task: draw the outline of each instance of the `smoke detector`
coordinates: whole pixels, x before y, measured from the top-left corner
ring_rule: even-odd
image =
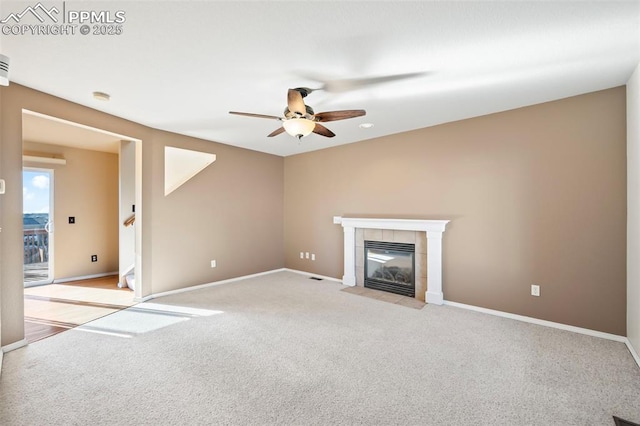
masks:
[[[106,101],[105,102],[110,100],[110,95],[106,93],[97,91],[94,91],[93,94],[93,98],[97,100],[104,101]]]

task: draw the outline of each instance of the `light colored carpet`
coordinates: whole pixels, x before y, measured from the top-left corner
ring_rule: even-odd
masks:
[[[450,307],[429,305],[419,310],[343,292],[340,283],[315,281],[294,273],[280,272],[262,277],[158,299],[128,309],[6,354],[0,380],[0,425],[187,425],[222,424],[255,425],[285,424],[304,425],[613,425],[612,414],[640,423],[640,370],[623,344]]]

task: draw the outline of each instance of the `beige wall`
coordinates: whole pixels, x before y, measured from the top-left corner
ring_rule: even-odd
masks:
[[[173,289],[275,269],[283,267],[283,158],[156,130],[12,83],[7,87],[0,87],[0,171],[7,182],[7,194],[0,197],[0,252],[2,256],[0,275],[2,346],[23,339],[22,236],[22,108],[119,134],[142,141],[141,165],[142,201],[137,210],[136,227],[141,227],[142,282],[135,281],[141,287],[143,296]],[[164,182],[163,156],[165,144],[181,148],[197,149],[218,154],[218,161],[165,199],[163,192]],[[211,259],[218,259],[218,267],[212,270],[208,264]]]
[[[628,230],[627,239],[627,335],[636,353],[640,355],[640,224],[640,123],[639,119],[640,113],[640,66],[638,66],[627,84],[627,126],[628,132],[627,136],[628,186],[628,211],[627,222]]]
[[[581,96],[285,158],[285,266],[338,278],[343,275],[342,228],[332,223],[332,215],[451,219],[443,238],[443,288],[445,299],[625,336],[626,285],[625,270],[626,219],[625,88],[621,87]],[[316,261],[298,259],[300,250],[316,253]],[[530,285],[541,285],[541,297],[530,296]],[[388,180],[377,175],[383,170],[390,172]]]
[[[153,289],[155,293],[284,267],[283,245],[283,158],[165,132],[155,134],[153,147],[154,155],[153,166],[157,173],[153,188],[155,224],[153,248]],[[164,146],[172,146],[216,154],[216,161],[177,189],[165,197],[163,180],[164,172]],[[211,260],[216,260],[218,266],[213,270],[210,265]]]
[[[444,289],[445,299],[617,334],[625,334],[626,288],[625,273],[626,215],[625,88],[618,88],[539,105],[291,157],[282,158],[159,131],[13,84],[0,88],[0,175],[7,180],[7,194],[0,197],[0,312],[3,346],[23,337],[22,272],[21,234],[22,108],[141,139],[143,200],[136,226],[142,226],[143,294],[147,294],[279,268],[283,266],[335,277],[342,277],[342,229],[331,221],[333,215],[452,219],[444,236]],[[215,153],[218,161],[166,198],[163,193],[164,145]],[[390,167],[393,179],[383,183],[373,172]],[[534,299],[528,292],[532,282],[541,285],[542,296]],[[317,261],[298,259],[300,250],[316,253]],[[216,270],[208,267],[211,259],[219,261]]]
[[[55,165],[51,166],[35,163],[24,163],[28,167],[52,168],[54,172],[54,276],[55,280],[118,272],[118,158],[117,154],[35,143],[25,141],[22,148],[26,154],[54,154],[66,160],[66,165]],[[69,224],[67,219],[71,216],[75,217],[75,224]],[[98,257],[98,262],[91,262],[91,257],[95,253]]]
[[[23,338],[23,331],[24,311],[22,283],[22,264],[23,260],[20,248],[22,244],[22,174],[21,109],[9,106],[15,101],[16,93],[12,88],[17,87],[12,84],[8,87],[0,87],[2,94],[1,100],[0,129],[1,136],[0,159],[2,163],[2,178],[6,180],[6,193],[0,197],[2,201],[0,215],[0,248],[2,256],[2,267],[0,271],[0,283],[1,287],[0,306],[2,346],[19,341]]]

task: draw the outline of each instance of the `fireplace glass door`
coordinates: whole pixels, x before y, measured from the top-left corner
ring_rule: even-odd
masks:
[[[395,243],[372,241],[365,241],[365,270],[364,283],[365,287],[386,291],[411,297],[415,297],[415,248],[414,244]]]

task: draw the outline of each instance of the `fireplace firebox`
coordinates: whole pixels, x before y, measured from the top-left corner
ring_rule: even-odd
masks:
[[[372,241],[364,241],[365,258],[364,275],[364,287],[371,288],[411,297],[415,297],[415,244]]]

